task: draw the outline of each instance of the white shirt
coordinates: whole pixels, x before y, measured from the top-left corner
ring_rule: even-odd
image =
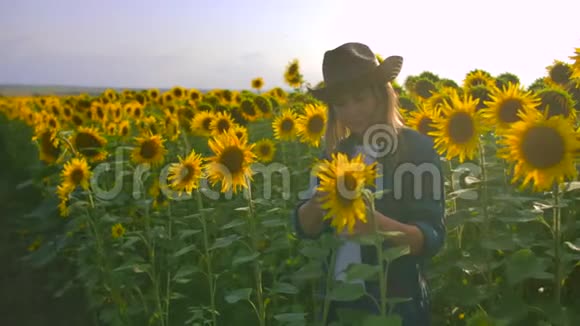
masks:
[[[346,271],[350,264],[358,264],[362,263],[361,248],[360,244],[353,240],[347,239],[346,235],[347,229],[338,235],[343,239],[343,244],[338,248],[335,267],[334,274],[336,280],[346,281]],[[365,153],[363,146],[355,146],[355,156],[362,152],[363,156],[364,162],[369,165],[375,161],[371,156]],[[365,288],[364,280],[360,279],[352,280],[349,283],[360,283]],[[378,176],[377,181],[382,177]]]

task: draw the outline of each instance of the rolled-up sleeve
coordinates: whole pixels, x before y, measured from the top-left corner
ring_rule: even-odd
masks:
[[[426,146],[422,154],[427,156],[421,161],[428,164],[427,166],[430,176],[426,176],[420,184],[421,189],[419,197],[413,199],[409,208],[409,214],[408,218],[409,224],[417,226],[424,236],[424,245],[423,250],[419,256],[423,258],[430,258],[434,256],[441,250],[444,245],[446,236],[445,215],[445,203],[444,180],[443,172],[441,166],[440,156],[436,153],[432,146]]]
[[[299,211],[300,207],[308,201],[310,197],[307,199],[300,198],[292,211],[291,216],[291,223],[298,238],[307,239],[317,239],[322,233],[331,231],[332,229],[330,222],[330,220],[324,220],[323,223],[324,224],[323,229],[320,234],[314,236],[310,236],[306,234],[300,222],[299,215]],[[311,187],[309,191],[312,196],[320,183],[320,179],[316,177],[314,185],[311,184]],[[327,156],[321,155],[318,159],[325,159]]]

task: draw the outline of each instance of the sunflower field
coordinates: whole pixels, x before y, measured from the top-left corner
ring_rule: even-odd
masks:
[[[247,90],[216,89],[203,92],[178,86],[169,89],[113,90],[93,95],[0,97],[2,175],[2,252],[18,256],[18,270],[51,268],[43,287],[53,301],[75,292],[79,311],[86,311],[85,325],[314,325],[317,316],[325,314],[329,299],[349,302],[365,295],[363,290],[338,281],[322,283],[325,259],[337,244],[330,236],[314,240],[297,239],[291,217],[299,199],[306,197],[312,184],[313,170],[323,147],[327,108],[310,96],[298,60],[290,61],[283,77],[291,91],[278,88],[265,89],[266,82],[260,77],[250,81]],[[447,240],[442,251],[427,264],[434,325],[580,325],[580,218],[578,168],[580,153],[580,132],[577,115],[580,111],[580,47],[562,61],[556,59],[534,83],[525,89],[511,72],[495,76],[479,68],[467,73],[461,84],[428,71],[392,85],[399,96],[399,106],[406,125],[433,139],[445,172]],[[357,325],[400,325],[400,319],[390,315],[385,318],[358,320]],[[348,272],[370,279],[374,271],[362,264]],[[391,261],[409,252],[388,252]],[[330,292],[325,298],[318,294],[321,286]],[[365,172],[352,183],[371,177]]]

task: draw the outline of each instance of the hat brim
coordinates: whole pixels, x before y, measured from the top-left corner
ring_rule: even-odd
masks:
[[[402,68],[403,61],[403,57],[399,56],[390,56],[385,59],[369,74],[360,79],[355,79],[349,83],[345,83],[338,85],[331,85],[315,89],[308,88],[308,92],[315,98],[328,103],[334,95],[342,93],[346,90],[356,85],[377,84],[381,84],[391,82],[399,75]]]

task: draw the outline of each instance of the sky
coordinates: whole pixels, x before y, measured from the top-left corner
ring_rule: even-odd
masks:
[[[484,1],[448,0],[405,0],[398,1],[374,0],[266,0],[232,1],[218,0],[118,0],[5,0],[0,2],[0,84],[23,84],[142,88],[180,86],[204,89],[219,88],[248,89],[253,78],[263,77],[266,89],[283,85],[283,70],[293,58],[299,59],[304,78],[313,85],[322,80],[322,61],[324,52],[347,42],[363,42],[381,56],[398,55],[404,56],[404,64],[397,81],[403,83],[406,77],[428,71],[460,83],[468,72],[474,69],[483,69],[495,75],[508,71],[519,76],[522,84],[529,85],[535,79],[546,75],[546,68],[556,60],[568,61],[575,47],[580,47],[580,0],[527,1],[523,0],[492,0]]]

